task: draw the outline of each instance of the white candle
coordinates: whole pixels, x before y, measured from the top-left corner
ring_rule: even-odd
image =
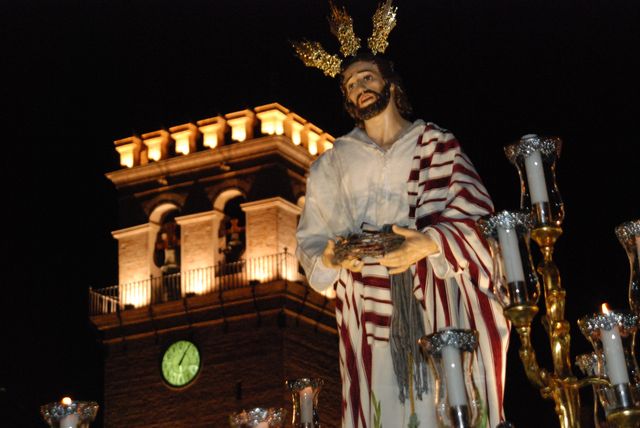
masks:
[[[498,236],[505,269],[505,274],[509,283],[520,281],[524,282],[525,278],[524,272],[520,255],[516,231],[514,228],[506,229],[498,226]]]
[[[61,418],[59,422],[59,428],[76,428],[79,422],[79,418],[77,414],[73,414],[67,415]],[[66,407],[65,409],[69,406],[73,404],[73,400],[69,397],[65,397],[61,400],[61,404]]]
[[[618,328],[616,325],[610,330],[600,329],[601,335],[601,340],[603,345],[605,357],[605,366],[607,374],[611,383],[614,385],[629,383],[629,379],[621,340]]]
[[[77,426],[79,422],[79,418],[77,414],[72,414],[64,417],[60,419],[60,423],[59,427],[62,428],[77,428]]]
[[[313,424],[313,390],[311,386],[303,388],[300,392],[300,408],[301,424]]]
[[[467,398],[460,352],[458,348],[451,346],[445,346],[442,350],[442,358],[444,366],[445,380],[448,396],[448,401],[450,406],[456,406],[467,405]]]
[[[549,201],[545,179],[541,155],[539,151],[535,151],[525,158],[525,167],[530,196],[532,204],[540,203]]]

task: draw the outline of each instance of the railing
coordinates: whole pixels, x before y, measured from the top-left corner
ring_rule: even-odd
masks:
[[[302,279],[296,257],[292,253],[285,252],[272,255],[174,273],[167,274],[142,280],[100,289],[89,289],[89,295],[90,315],[97,315],[113,313],[119,310],[124,310],[147,306],[159,303],[178,300],[187,297],[220,292],[233,289],[247,287],[253,284],[284,279],[294,281]]]

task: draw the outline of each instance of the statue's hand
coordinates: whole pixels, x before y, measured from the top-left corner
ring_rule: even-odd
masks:
[[[394,224],[392,229],[394,233],[404,236],[405,240],[399,248],[386,254],[379,259],[380,264],[389,268],[389,274],[395,274],[403,272],[416,262],[430,255],[437,253],[439,250],[437,243],[427,235],[416,230],[401,227]]]
[[[334,262],[335,254],[335,242],[330,239],[327,243],[322,255],[322,263],[327,267],[337,269],[343,268],[355,272],[361,272],[363,264],[361,260],[355,257],[346,259],[339,263]]]

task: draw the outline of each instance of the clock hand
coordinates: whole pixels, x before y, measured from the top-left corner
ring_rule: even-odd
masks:
[[[188,350],[191,345],[192,344],[188,344],[188,345],[184,352],[183,353],[183,354],[178,364],[178,366],[181,366],[184,359]]]

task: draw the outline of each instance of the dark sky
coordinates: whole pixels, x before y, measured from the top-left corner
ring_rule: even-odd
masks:
[[[197,0],[87,0],[46,2],[7,0],[0,2],[0,31],[2,126],[2,173],[5,231],[2,241],[0,341],[0,405],[16,416],[12,426],[42,426],[37,406],[68,394],[80,399],[102,400],[101,351],[87,318],[87,288],[111,286],[117,282],[116,245],[109,232],[118,228],[116,192],[103,173],[119,168],[113,140],[277,101],[337,137],[353,125],[343,111],[336,83],[294,59],[288,41],[305,37],[321,41],[330,52],[338,51],[325,19],[329,9],[325,0]],[[398,0],[398,25],[391,35],[389,53],[404,78],[416,115],[453,131],[474,162],[499,209],[517,209],[519,188],[516,172],[503,155],[503,146],[528,133],[560,136],[565,143],[558,167],[558,183],[568,212],[556,257],[568,295],[567,311],[569,320],[595,311],[603,300],[624,309],[629,264],[612,231],[619,223],[640,217],[637,167],[640,154],[635,108],[639,98],[640,3],[635,0],[492,0],[478,1],[440,0],[418,1]],[[552,406],[527,385],[517,357],[518,340],[514,337],[510,353],[507,408],[518,427],[533,427],[554,420]],[[375,1],[345,1],[354,19],[357,33],[364,39],[369,36]],[[572,323],[574,355],[588,350],[588,345]],[[543,330],[537,325],[543,363],[549,368]]]

